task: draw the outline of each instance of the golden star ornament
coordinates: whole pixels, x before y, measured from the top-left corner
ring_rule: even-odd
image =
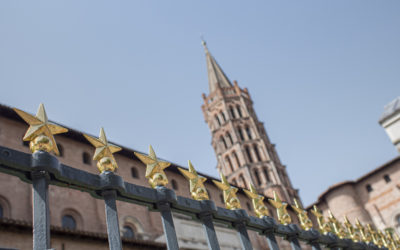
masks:
[[[326,234],[333,231],[332,228],[331,224],[329,222],[325,222],[325,219],[323,215],[321,210],[318,209],[316,205],[314,205],[312,210],[311,211],[317,219],[318,224],[319,228],[319,230],[322,234]]]
[[[282,202],[278,195],[277,195],[275,191],[273,191],[274,198],[273,200],[271,199],[268,200],[271,204],[272,205],[276,208],[278,220],[281,224],[286,225],[290,224],[291,222],[291,218],[287,211],[287,204]]]
[[[313,225],[311,220],[310,220],[308,216],[307,211],[305,211],[301,205],[297,200],[298,199],[294,199],[295,206],[291,205],[291,206],[295,211],[296,212],[300,222],[301,227],[305,230],[309,230],[311,229]]]
[[[357,228],[361,235],[363,241],[367,243],[372,242],[372,237],[369,231],[366,229],[364,227],[358,219],[356,219],[355,222],[355,224]]]
[[[359,231],[355,228],[353,226],[347,217],[346,215],[344,218],[344,226],[345,226],[350,237],[354,242],[360,242],[362,238],[362,237]]]
[[[191,197],[195,200],[209,200],[209,198],[208,193],[204,185],[204,183],[207,179],[207,178],[199,176],[193,166],[190,160],[188,161],[189,171],[181,168],[177,168],[188,181],[189,179]]]
[[[370,235],[371,235],[372,241],[374,244],[380,247],[384,246],[383,245],[383,243],[380,238],[379,235],[370,224],[367,224],[367,229]]]
[[[236,194],[238,190],[237,188],[230,186],[225,176],[222,173],[220,174],[221,178],[221,182],[213,180],[214,184],[220,189],[223,191],[223,195],[225,206],[228,209],[233,210],[237,209],[241,209],[241,205],[239,199],[238,199]]]
[[[269,212],[267,207],[266,206],[263,201],[265,197],[258,194],[254,185],[250,184],[250,190],[243,189],[243,190],[248,197],[252,200],[252,204],[256,214],[259,218],[263,218],[265,216],[269,216]]]
[[[39,150],[49,152],[53,152],[57,155],[59,155],[59,151],[55,140],[53,135],[63,133],[65,133],[69,130],[65,128],[58,125],[49,123],[45,109],[42,103],[39,106],[36,116],[34,116],[19,109],[13,107],[13,109],[24,121],[30,125],[26,133],[23,138],[24,141],[30,141],[30,149],[33,153]]]
[[[102,172],[109,171],[114,172],[118,167],[118,166],[114,157],[113,153],[123,150],[119,147],[108,143],[103,127],[102,129],[101,127],[99,138],[97,138],[84,134],[83,134],[86,139],[96,148],[95,151],[93,159],[97,161],[97,166],[101,174]]]
[[[155,153],[151,145],[149,147],[149,154],[148,156],[140,153],[134,152],[135,156],[139,158],[145,165],[146,163],[146,171],[145,178],[147,178],[149,183],[150,184],[152,188],[156,188],[158,186],[165,186],[168,182],[168,180],[164,170],[165,169],[171,165],[171,163],[163,161],[159,161],[157,158]]]
[[[329,211],[329,215],[328,219],[330,222],[333,228],[333,231],[340,239],[347,238],[348,234],[347,233],[340,222],[337,220],[331,211]]]

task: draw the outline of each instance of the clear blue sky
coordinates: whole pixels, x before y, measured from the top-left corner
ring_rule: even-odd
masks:
[[[271,140],[277,144],[277,150],[305,204],[309,204],[329,186],[337,182],[356,178],[395,157],[397,153],[383,130],[377,123],[385,105],[400,94],[400,1],[350,1],[346,0],[326,1],[121,1],[5,1],[0,1],[0,102],[34,113],[40,102],[44,102],[50,119],[87,133],[96,134],[103,125],[110,140],[131,148],[143,151],[152,143],[159,156],[184,165],[189,158],[198,170],[216,176],[216,159],[210,143],[211,136],[200,109],[202,102],[201,93],[208,91],[208,86],[204,54],[199,35],[204,34],[210,50],[230,78],[238,80],[240,86],[249,88],[260,120],[264,122]]]

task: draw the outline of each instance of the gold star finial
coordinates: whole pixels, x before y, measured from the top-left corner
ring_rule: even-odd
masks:
[[[392,229],[387,228],[383,231],[385,232],[386,243],[386,247],[391,250],[399,249],[400,246],[397,245],[395,240],[394,237],[394,231],[393,233]]]
[[[333,227],[333,232],[341,239],[345,238],[347,237],[347,233],[344,228],[343,228],[341,223],[337,220],[331,211],[329,209],[329,215],[328,219],[331,223]]]
[[[189,171],[185,170],[186,169],[178,168],[178,169],[187,180],[189,180],[190,186],[190,192],[193,199],[198,200],[209,200],[208,192],[207,191],[204,185],[204,183],[207,179],[207,178],[199,176],[193,166],[190,160],[188,162],[189,167]]]
[[[265,216],[269,216],[269,212],[267,207],[266,206],[263,201],[264,200],[264,196],[259,195],[256,190],[254,186],[251,183],[250,185],[250,190],[243,189],[243,190],[248,197],[252,200],[253,207],[256,214],[259,218],[263,218]]]
[[[373,243],[378,246],[381,247],[383,246],[383,243],[379,236],[379,233],[376,232],[373,227],[369,224],[367,224],[367,229],[371,236],[372,240]]]
[[[53,135],[63,133],[65,133],[69,130],[65,128],[58,125],[52,124],[48,122],[47,115],[45,111],[44,105],[41,103],[39,106],[36,116],[34,116],[16,108],[12,108],[24,121],[30,125],[26,133],[23,138],[24,141],[30,141],[30,149],[33,153],[39,150],[49,152],[53,152],[57,155],[59,155],[59,151],[55,140]]]
[[[322,234],[326,234],[333,231],[330,223],[329,222],[325,222],[325,219],[323,215],[321,209],[320,211],[316,205],[314,205],[312,210],[311,211],[317,219],[318,224],[319,228],[319,230]]]
[[[363,241],[367,243],[372,242],[372,238],[370,232],[364,228],[364,227],[358,219],[356,217],[355,222],[355,224],[357,228],[361,235]]]
[[[400,248],[400,238],[398,234],[394,232],[393,231],[392,235],[394,243],[397,248]]]
[[[149,183],[150,184],[152,188],[156,188],[158,186],[165,186],[168,182],[168,180],[164,170],[165,169],[171,165],[171,163],[163,161],[159,161],[151,145],[149,147],[149,155],[139,154],[141,153],[134,152],[135,156],[139,158],[145,165],[146,163],[146,171],[145,178],[147,178]]]
[[[287,225],[291,223],[291,218],[287,211],[287,203],[283,203],[275,191],[273,191],[274,199],[269,199],[268,201],[276,208],[278,220],[281,224]]]
[[[362,237],[359,231],[355,229],[347,217],[346,215],[344,218],[344,226],[345,226],[350,237],[354,242],[360,242]]]
[[[238,190],[237,188],[230,186],[225,176],[221,173],[220,175],[221,177],[221,181],[223,182],[220,182],[213,180],[214,184],[220,189],[223,191],[224,202],[227,209],[233,210],[236,209],[241,209],[241,205],[239,200],[237,197],[236,193]]]
[[[301,227],[305,230],[309,230],[311,229],[313,225],[311,220],[310,220],[308,216],[307,211],[304,210],[301,205],[297,200],[298,199],[294,199],[295,206],[291,205],[291,206],[295,211],[296,212],[300,222]]]
[[[382,241],[382,245],[387,248],[389,248],[390,244],[389,244],[388,240],[381,230],[378,230],[378,234],[381,241]]]
[[[114,157],[113,153],[123,150],[119,147],[108,143],[108,142],[103,128],[100,129],[100,134],[98,139],[94,137],[84,134],[83,134],[86,139],[96,148],[95,151],[93,159],[97,161],[97,165],[98,169],[101,173],[108,171],[114,172],[118,167],[118,166]]]

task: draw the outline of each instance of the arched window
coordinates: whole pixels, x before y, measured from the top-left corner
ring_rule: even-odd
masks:
[[[135,234],[133,229],[131,229],[133,228],[127,225],[126,224],[123,228],[123,237],[126,238],[131,238],[131,239],[135,238]]]
[[[261,180],[257,169],[254,170],[254,175],[256,179],[258,185],[262,184],[261,183]]]
[[[391,181],[391,179],[389,175],[384,175],[384,179],[386,183],[392,182]]]
[[[243,141],[244,141],[244,138],[243,133],[240,127],[237,127],[237,130],[239,134],[240,139]]]
[[[249,146],[245,146],[245,148],[246,154],[251,164],[253,162],[253,158],[252,160],[250,149]]]
[[[231,146],[232,144],[233,146],[233,141],[230,133],[228,131],[226,135],[228,138]]]
[[[0,207],[0,218],[3,218],[4,214],[3,216],[4,211],[3,213],[3,208],[1,204]]]
[[[255,154],[256,154],[257,161],[261,161],[261,159],[258,148],[256,144],[253,145],[253,146]]]
[[[400,214],[398,214],[395,218],[396,225],[399,229],[400,227]]]
[[[131,176],[136,179],[140,178],[139,177],[138,170],[134,167],[132,167],[131,170]]]
[[[171,184],[173,189],[176,190],[178,190],[178,185],[176,181],[177,180],[172,179],[174,180],[171,180]]]
[[[64,215],[62,218],[62,228],[73,230],[76,230],[76,220],[70,215]]]
[[[367,184],[366,187],[367,192],[372,192],[373,190],[372,186],[369,184]]]
[[[62,145],[61,144],[57,144],[57,147],[59,151],[59,156],[62,157],[64,156],[64,149]]]
[[[224,113],[222,110],[220,113],[222,117],[224,122],[226,122],[226,118]]]
[[[245,129],[247,134],[247,135],[249,139],[252,139],[251,131],[249,127],[247,125]]]
[[[216,115],[215,114],[215,118],[219,126],[221,126],[221,123],[218,116]]]
[[[241,183],[242,187],[246,188],[247,186],[247,184],[243,175],[241,174],[239,177],[240,180],[242,184]]]
[[[231,107],[233,106],[229,107],[230,112],[233,119],[237,118],[235,117],[235,113],[233,107]]]
[[[264,168],[264,172],[265,176],[267,182],[270,182],[269,173],[268,169],[266,168]]]
[[[82,154],[82,160],[84,164],[91,165],[91,161],[89,153],[85,152]]]
[[[227,145],[227,144],[225,140],[221,134],[220,141],[223,145],[225,150],[226,149],[228,148]]]
[[[224,199],[223,194],[219,194],[221,195],[219,196],[222,203],[224,204]]]
[[[233,150],[233,155],[235,159],[237,166],[237,168],[240,168],[240,162],[236,152],[234,151]]]
[[[237,107],[237,109],[239,117],[242,117],[242,114],[241,109],[239,105],[235,106]]]
[[[235,186],[237,186],[237,182],[236,179],[232,179],[232,184]]]
[[[246,204],[248,211],[251,211],[252,208],[249,202],[246,202]]]
[[[281,179],[284,185],[288,185],[286,174],[283,170],[280,170],[278,171],[281,177]]]
[[[227,162],[227,163],[230,168],[232,172],[234,171],[231,160],[230,159],[228,156],[225,156],[225,162]]]

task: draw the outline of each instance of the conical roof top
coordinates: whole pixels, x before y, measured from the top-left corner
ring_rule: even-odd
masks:
[[[209,51],[206,45],[206,41],[202,41],[205,50],[208,75],[209,85],[209,89],[210,93],[214,92],[217,88],[232,87],[232,85],[230,81],[221,68]]]

